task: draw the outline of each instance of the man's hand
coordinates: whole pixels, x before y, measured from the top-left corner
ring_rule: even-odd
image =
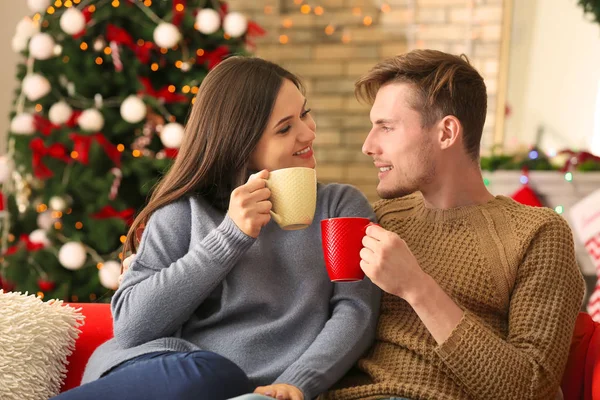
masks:
[[[418,293],[427,276],[420,267],[417,260],[404,241],[396,234],[386,230],[378,225],[370,225],[366,230],[366,234],[362,243],[364,247],[360,252],[361,260],[360,266],[371,281],[385,291],[406,300],[410,303],[410,297]]]
[[[135,258],[135,254],[130,255],[130,256],[123,260],[122,265],[122,272],[118,279],[118,286],[120,286],[122,282],[123,278],[124,275]]]
[[[279,400],[303,400],[304,398],[303,393],[296,387],[291,385],[285,384],[274,384],[272,385],[257,387],[254,392],[255,393],[260,394],[272,397]]]

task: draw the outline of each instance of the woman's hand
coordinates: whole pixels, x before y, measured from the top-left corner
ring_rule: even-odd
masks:
[[[304,400],[304,396],[302,392],[296,387],[291,385],[285,384],[274,384],[272,385],[257,387],[254,392],[255,393],[260,394],[272,397],[279,400]]]
[[[270,211],[272,207],[272,203],[268,200],[271,196],[271,192],[266,186],[266,180],[269,176],[268,170],[263,170],[258,173],[250,177],[247,183],[237,188],[232,192],[229,205],[228,215],[240,230],[250,237],[257,238],[261,230],[271,219]]]

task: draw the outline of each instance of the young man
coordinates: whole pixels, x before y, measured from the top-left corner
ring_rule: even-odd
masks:
[[[351,373],[326,395],[327,399],[378,399],[396,397],[416,399],[552,399],[558,391],[576,318],[582,302],[584,284],[575,259],[572,234],[565,220],[550,209],[526,207],[503,196],[492,196],[485,187],[479,165],[480,142],[486,114],[487,95],[483,79],[466,59],[433,50],[418,50],[380,62],[356,83],[357,95],[373,103],[371,118],[373,126],[363,146],[363,152],[372,157],[379,174],[378,194],[384,199],[374,206],[381,226],[369,226],[363,245],[361,266],[370,279],[384,290],[375,345]]]

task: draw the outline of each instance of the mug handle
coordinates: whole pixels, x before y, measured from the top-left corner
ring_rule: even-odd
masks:
[[[271,209],[270,213],[273,219],[277,224],[281,224],[282,220],[283,220],[281,216],[273,211]],[[269,187],[269,179],[262,179],[264,180],[267,187]]]

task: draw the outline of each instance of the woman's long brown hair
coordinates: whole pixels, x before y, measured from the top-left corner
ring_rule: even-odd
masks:
[[[303,92],[302,84],[297,77],[280,66],[259,58],[234,56],[224,60],[208,74],[201,84],[184,131],[184,137],[177,156],[170,169],[154,188],[148,203],[136,217],[128,232],[123,253],[126,257],[130,251],[135,253],[139,239],[137,232],[141,231],[154,211],[187,195],[194,193],[201,195],[213,206],[225,212],[231,192],[246,181],[250,157],[266,127],[284,78],[290,80]]]

